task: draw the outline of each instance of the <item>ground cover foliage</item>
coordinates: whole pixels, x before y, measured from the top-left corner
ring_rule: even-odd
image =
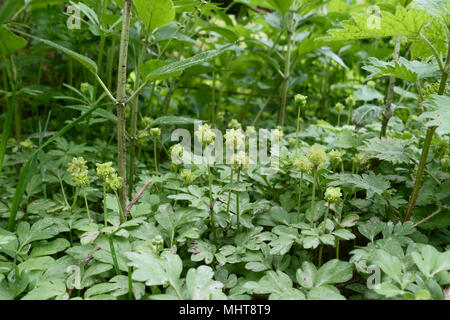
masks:
[[[4,0],[0,8],[0,299],[96,299],[129,300],[186,299],[294,299],[421,299],[450,300],[450,98],[447,78],[450,71],[450,2],[443,0],[354,1],[350,0],[237,0],[233,1],[173,0]],[[225,149],[236,151],[227,162],[213,163],[210,157],[219,157],[217,149],[201,161],[184,159],[194,154],[194,140],[206,151],[223,141]],[[255,133],[268,139],[268,158],[251,155],[251,147],[263,148],[261,140],[251,140]],[[178,128],[190,133],[191,149],[171,136]]]

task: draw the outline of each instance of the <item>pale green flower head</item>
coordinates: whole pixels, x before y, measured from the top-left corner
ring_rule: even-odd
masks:
[[[337,103],[334,108],[335,109],[337,113],[342,113],[343,110],[344,112],[345,106],[341,103]]]
[[[372,89],[375,89],[376,86],[376,82],[372,80],[371,80],[367,82],[367,86]]]
[[[33,144],[31,140],[30,139],[26,139],[26,140],[20,142],[19,145],[22,149],[33,149]]]
[[[333,150],[328,153],[328,154],[330,161],[333,165],[337,165],[341,163],[342,161],[342,153],[338,150]]]
[[[237,129],[241,129],[242,127],[242,126],[239,122],[238,120],[234,119],[233,119],[228,123],[228,127],[230,128]]]
[[[234,149],[238,149],[244,145],[245,143],[245,136],[242,131],[241,129],[228,129],[224,136],[227,147]]]
[[[356,97],[353,95],[351,95],[347,97],[345,101],[346,105],[350,107],[351,108],[355,106],[356,104]]]
[[[181,164],[182,162],[182,157],[184,152],[184,148],[179,143],[172,146],[169,151],[170,151],[170,156],[172,163],[177,164]]]
[[[97,163],[96,166],[97,175],[101,180],[106,181],[107,178],[115,174],[115,170],[112,166],[112,162],[107,162],[105,163]]]
[[[146,127],[150,126],[153,121],[154,120],[150,117],[146,116],[144,117],[143,117],[141,121],[143,126]]]
[[[150,131],[151,136],[154,137],[160,137],[161,135],[161,129],[159,128],[151,128]]]
[[[254,126],[247,126],[246,129],[246,133],[252,133],[256,132],[256,130]]]
[[[88,171],[88,167],[86,165],[86,160],[82,157],[74,157],[70,163],[68,164],[68,168],[67,170],[70,174],[74,176],[74,175],[82,173],[86,173],[86,175]]]
[[[88,187],[90,184],[91,178],[92,177],[88,176],[87,170],[86,172],[84,172],[73,174],[73,180],[76,186],[79,187]]]
[[[450,157],[449,155],[445,155],[441,160],[441,163],[442,169],[446,170],[450,168]]]
[[[211,129],[209,125],[205,123],[204,125],[200,125],[194,133],[197,138],[198,141],[202,143],[202,145],[208,145],[213,143],[215,139],[215,134]]]
[[[246,154],[244,151],[241,151],[234,155],[233,155],[231,168],[232,167],[234,169],[247,170],[250,164],[250,159]]]
[[[123,178],[118,176],[116,173],[114,173],[106,178],[105,183],[106,186],[110,189],[115,191],[121,188],[123,184]]]
[[[83,94],[87,94],[89,91],[89,83],[85,82],[84,82],[83,83],[82,82],[80,86],[80,90]]]
[[[352,163],[356,165],[357,165],[361,164],[362,158],[360,154],[355,154],[352,158]]]
[[[221,122],[225,120],[225,112],[223,111],[219,111],[216,116],[217,120]]]
[[[341,189],[342,188],[336,187],[328,187],[325,192],[325,200],[331,203],[336,203],[340,202],[342,196]]]
[[[306,105],[307,101],[307,96],[305,96],[300,94],[296,94],[294,97],[295,104],[298,106],[303,107]]]
[[[293,169],[298,172],[309,174],[311,173],[313,166],[308,157],[305,156],[301,156],[299,157],[293,161]]]
[[[271,130],[271,134],[274,141],[276,141],[280,142],[284,134],[281,128],[280,127],[276,127],[278,128]]]
[[[315,145],[310,148],[308,156],[309,161],[310,161],[315,168],[319,168],[323,166],[325,164],[327,157],[325,149],[321,146],[319,145]]]
[[[196,177],[192,172],[190,169],[183,169],[180,174],[180,177],[183,181],[185,186],[186,185],[191,185],[194,181],[196,178]]]

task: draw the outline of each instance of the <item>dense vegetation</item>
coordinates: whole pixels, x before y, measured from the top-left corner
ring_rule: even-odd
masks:
[[[5,0],[0,7],[0,299],[446,299],[450,299],[450,91],[448,86],[450,67],[450,3],[446,0],[296,0],[237,0],[233,1],[175,0]]]

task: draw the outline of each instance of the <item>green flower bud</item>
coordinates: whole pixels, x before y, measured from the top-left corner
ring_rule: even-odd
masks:
[[[355,154],[352,158],[352,163],[356,165],[360,165],[362,160],[362,158],[360,154]]]
[[[256,132],[255,127],[253,126],[247,126],[246,129],[246,133],[252,133]]]
[[[329,152],[328,155],[331,163],[335,166],[341,163],[342,161],[342,155],[340,151],[336,150],[333,150]]]
[[[334,108],[336,111],[336,112],[340,114],[340,112],[341,114],[343,110],[344,112],[345,106],[341,103],[337,103]]]
[[[445,155],[441,160],[441,165],[443,170],[448,170],[450,167],[450,155]]]
[[[180,145],[182,144],[174,144],[169,150],[171,160],[173,164],[181,164],[182,162],[182,157],[184,152],[184,148]]]
[[[83,174],[83,173],[87,174],[88,170],[88,168],[86,165],[86,160],[82,157],[74,157],[70,163],[69,162],[67,171],[73,176],[77,174]]]
[[[89,83],[85,82],[83,82],[83,84],[82,82],[80,86],[80,90],[83,94],[87,94],[89,91],[89,85],[90,87]]]
[[[325,200],[331,203],[336,203],[340,202],[342,194],[341,195],[341,190],[339,187],[333,188],[335,187],[328,187],[325,192]]]
[[[221,111],[217,112],[217,113],[216,117],[219,122],[223,122],[225,119],[225,113],[224,111]]]
[[[198,141],[202,143],[202,145],[208,145],[213,143],[215,139],[215,134],[211,129],[209,125],[205,123],[204,125],[200,125],[194,133],[198,140]]]
[[[304,107],[306,105],[307,101],[307,96],[302,95],[300,94],[296,94],[294,97],[295,104],[300,107]]]
[[[106,186],[110,189],[115,191],[121,188],[123,184],[123,178],[118,176],[116,173],[114,173],[106,178],[105,183]]]
[[[192,172],[190,169],[183,169],[180,174],[180,177],[183,181],[185,186],[186,185],[191,185],[194,181],[196,178],[196,177]]]
[[[284,134],[283,133],[282,129],[279,128],[281,127],[277,127],[277,129],[275,129],[271,130],[271,133],[273,141],[279,141],[277,142],[281,141],[282,138]]]
[[[20,142],[19,145],[22,149],[31,149],[29,150],[33,149],[33,144],[31,140],[30,139],[26,139],[26,140]]]
[[[104,163],[97,163],[96,165],[96,169],[97,175],[101,180],[106,181],[107,178],[115,174],[115,170],[112,166],[112,162],[108,162]]]
[[[305,156],[301,156],[293,161],[293,169],[298,172],[309,174],[311,173],[313,166],[313,165],[308,158],[308,157]]]
[[[241,151],[234,155],[233,155],[231,167],[236,170],[238,169],[243,170],[247,170],[249,166],[250,162],[250,160],[249,158],[244,151]]]
[[[225,134],[224,136],[225,140],[225,143],[227,147],[233,149],[231,150],[238,149],[245,144],[245,135],[243,134],[241,129],[228,129]]]
[[[150,117],[146,117],[148,116],[144,117],[141,120],[143,127],[145,128],[149,126],[150,126],[153,121],[154,120]]]
[[[356,97],[352,95],[351,95],[347,97],[345,101],[346,105],[351,108],[355,106],[356,104]]]
[[[375,81],[371,80],[367,82],[367,86],[372,89],[375,89],[376,85]]]
[[[89,177],[87,172],[83,172],[79,173],[73,174],[73,180],[76,186],[79,187],[87,187],[90,185],[91,177]]]
[[[323,166],[327,158],[327,156],[325,150],[322,146],[316,145],[315,145],[310,148],[308,156],[309,161],[312,163],[315,168],[319,168]]]
[[[159,128],[151,128],[150,131],[151,136],[154,137],[160,137],[161,135],[161,129]]]
[[[230,128],[237,129],[241,129],[242,127],[240,123],[236,119],[232,119],[228,124],[229,129]]]

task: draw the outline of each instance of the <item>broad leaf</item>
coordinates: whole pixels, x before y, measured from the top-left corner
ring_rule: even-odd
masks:
[[[175,15],[175,11],[172,0],[134,0],[133,3],[135,7],[139,17],[144,22],[145,26],[151,30],[168,24],[174,19]]]

